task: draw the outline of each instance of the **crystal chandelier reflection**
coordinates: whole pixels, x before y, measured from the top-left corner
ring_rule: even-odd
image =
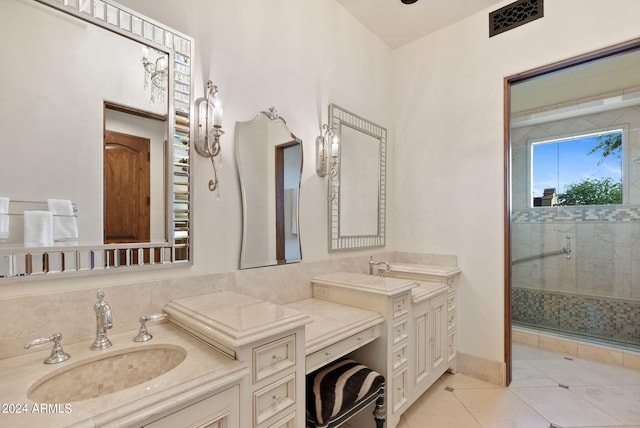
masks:
[[[145,72],[144,85],[145,90],[151,86],[151,97],[150,99],[152,104],[164,102],[164,98],[168,80],[168,62],[166,54],[152,48],[153,52],[159,55],[154,61],[149,59],[149,48],[145,46],[143,49],[143,56],[142,61]]]

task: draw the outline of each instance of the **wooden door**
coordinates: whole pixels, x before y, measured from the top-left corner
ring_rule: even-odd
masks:
[[[150,242],[150,139],[105,130],[104,142],[104,244],[113,243]]]

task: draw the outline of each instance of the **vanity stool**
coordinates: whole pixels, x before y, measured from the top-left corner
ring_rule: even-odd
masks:
[[[333,428],[341,425],[372,402],[376,402],[374,417],[377,428],[383,428],[385,421],[384,394],[385,380],[383,376],[364,365],[347,358],[342,358],[307,375],[306,380],[306,424],[308,428]]]

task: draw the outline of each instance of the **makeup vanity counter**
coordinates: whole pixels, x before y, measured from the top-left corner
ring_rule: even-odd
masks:
[[[292,303],[285,306],[301,311],[310,315],[311,321],[306,327],[305,331],[306,337],[305,343],[306,367],[307,374],[371,342],[380,336],[384,318],[380,313],[359,308],[314,298],[310,298]]]
[[[212,403],[223,405],[223,410],[234,405],[241,380],[247,376],[248,369],[245,363],[231,359],[210,346],[186,334],[168,323],[150,325],[149,329],[154,337],[149,342],[137,343],[132,341],[138,330],[109,335],[113,346],[103,351],[92,351],[88,349],[93,340],[65,345],[63,338],[64,351],[72,356],[69,360],[56,364],[43,364],[44,359],[50,354],[51,346],[43,346],[41,350],[0,361],[0,376],[2,383],[0,389],[0,401],[3,407],[0,411],[0,425],[13,428],[41,426],[51,427],[142,426],[189,407],[200,410],[206,406],[206,412],[216,413]],[[40,380],[51,378],[58,373],[108,356],[158,348],[186,351],[185,359],[171,370],[146,382],[100,397],[67,403],[42,406],[26,397],[33,385]],[[79,389],[72,379],[68,390]],[[237,410],[232,417],[237,417]]]
[[[305,375],[316,369],[373,341],[380,336],[384,318],[377,312],[314,298],[299,301],[284,305],[279,305],[236,293],[227,291],[205,295],[173,300],[164,309],[170,316],[170,321],[219,349],[231,357],[248,362],[250,373],[240,386],[241,427],[274,428],[298,428],[305,425]]]

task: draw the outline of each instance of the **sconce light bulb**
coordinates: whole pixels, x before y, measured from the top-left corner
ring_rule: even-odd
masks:
[[[218,95],[217,90],[216,88],[212,97],[212,104],[214,108],[220,108],[222,107],[222,103]]]

